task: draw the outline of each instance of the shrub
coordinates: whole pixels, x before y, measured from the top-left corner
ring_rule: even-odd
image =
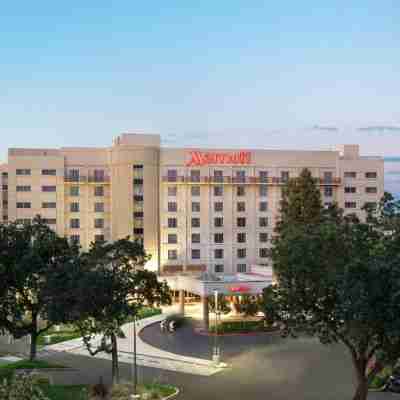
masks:
[[[17,376],[13,377],[10,381],[4,380],[2,384],[0,384],[0,400],[49,400],[43,393],[41,389],[36,385],[32,376],[24,374],[24,375]]]

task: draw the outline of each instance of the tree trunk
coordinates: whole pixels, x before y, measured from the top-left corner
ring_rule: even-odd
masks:
[[[33,328],[30,335],[31,339],[30,348],[30,361],[32,361],[36,359],[37,351],[37,317],[34,315],[32,315],[32,324]]]
[[[112,352],[112,380],[113,384],[118,384],[119,382],[119,373],[118,356],[117,339],[114,333],[111,334]]]
[[[353,358],[353,363],[356,371],[357,383],[357,389],[355,395],[354,394],[353,400],[367,400],[368,390],[368,380],[365,373],[367,362],[364,360],[354,360]]]

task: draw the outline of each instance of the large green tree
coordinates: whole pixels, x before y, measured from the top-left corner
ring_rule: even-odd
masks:
[[[67,240],[58,236],[55,232],[46,225],[40,217],[36,217],[31,223],[22,225],[16,223],[0,224],[0,330],[8,332],[16,338],[20,338],[26,335],[30,335],[31,339],[30,360],[36,358],[37,339],[40,334],[45,332],[57,323],[66,322],[68,318],[68,309],[71,299],[71,286],[72,276],[77,272],[78,249],[74,246],[69,244]]]
[[[368,368],[377,353],[389,357],[400,350],[400,227],[396,220],[396,207],[381,204],[381,209],[385,211],[385,215],[378,215],[376,210],[374,219],[365,224],[352,217],[344,217],[342,212],[334,205],[328,212],[322,207],[318,188],[315,183],[310,186],[310,175],[303,171],[301,177],[289,183],[285,190],[281,219],[273,242],[272,259],[278,282],[276,286],[265,290],[265,312],[270,322],[279,320],[284,326],[284,334],[296,337],[300,333],[307,333],[316,337],[324,344],[342,342],[350,352],[357,379],[357,387],[353,400],[366,400],[368,391],[368,384],[373,372]],[[384,216],[386,226],[391,220],[391,230],[382,229],[381,221]]]
[[[118,353],[118,338],[125,337],[122,326],[145,306],[154,304],[159,305],[171,303],[169,289],[165,282],[159,282],[155,273],[146,270],[142,267],[150,257],[146,253],[141,243],[124,238],[111,243],[94,243],[88,252],[82,254],[81,259],[84,272],[77,287],[75,298],[79,299],[76,305],[74,314],[78,317],[75,323],[81,331],[85,345],[92,356],[100,352],[111,354],[112,360],[112,375],[114,384],[119,381]]]

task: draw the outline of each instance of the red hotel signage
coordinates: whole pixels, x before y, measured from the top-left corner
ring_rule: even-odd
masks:
[[[186,166],[201,166],[211,164],[241,164],[243,165],[251,163],[251,152],[246,151],[230,152],[212,152],[190,151],[190,160],[186,164]]]
[[[247,292],[250,290],[249,286],[245,285],[242,285],[238,286],[233,286],[229,288],[231,292],[236,292],[240,293]]]

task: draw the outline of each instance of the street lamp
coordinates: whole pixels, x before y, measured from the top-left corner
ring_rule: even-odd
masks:
[[[220,350],[218,346],[218,290],[214,290],[214,295],[215,301],[214,299],[215,307],[214,305],[215,311],[215,327],[214,340],[213,357],[213,361],[217,364],[219,364],[220,360]]]

